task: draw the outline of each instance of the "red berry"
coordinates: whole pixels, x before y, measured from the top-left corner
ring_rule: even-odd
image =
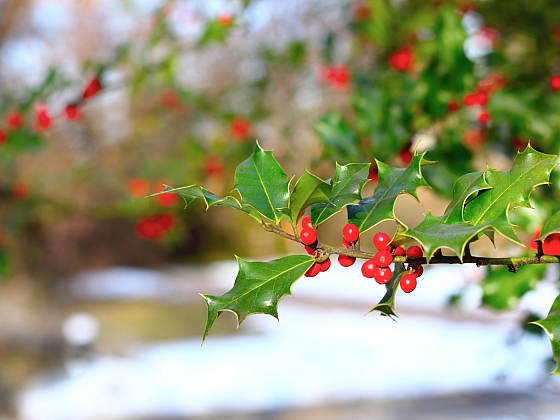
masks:
[[[347,249],[351,249],[353,247],[353,243],[351,243],[347,241],[343,238],[342,237],[342,242],[343,246]]]
[[[7,137],[5,133],[1,130],[0,131],[0,144],[5,143]]]
[[[91,98],[97,94],[98,92],[102,90],[102,86],[98,78],[96,77],[89,81],[84,90],[82,96],[82,100],[87,100]]]
[[[378,251],[381,251],[390,249],[390,243],[391,239],[388,234],[387,234],[383,232],[379,232],[374,235],[373,240],[373,244]]]
[[[145,180],[140,178],[136,178],[129,181],[127,187],[128,191],[131,196],[138,198],[144,197],[149,194],[150,190],[150,183]]]
[[[317,252],[316,248],[315,248],[311,246],[305,245],[305,250],[309,255],[313,256],[317,256]]]
[[[560,90],[560,75],[554,75],[550,77],[549,82],[550,88],[555,91]]]
[[[404,163],[406,164],[410,163],[413,157],[413,152],[408,149],[403,149],[399,152],[399,156]]]
[[[300,232],[300,236],[301,242],[305,245],[313,245],[317,241],[317,237],[316,233],[313,229],[309,228],[305,228]]]
[[[235,116],[230,122],[230,134],[233,139],[240,141],[245,140],[249,137],[251,130],[251,124],[249,120],[244,117],[240,116]]]
[[[377,271],[374,276],[375,279],[377,283],[382,284],[386,284],[390,281],[392,276],[392,272],[390,268],[388,267],[379,267]]]
[[[65,117],[69,120],[74,120],[76,121],[81,119],[82,115],[81,111],[78,106],[77,104],[68,104],[65,108]]]
[[[51,128],[52,122],[52,118],[48,109],[45,105],[40,104],[36,106],[35,112],[36,114],[36,118],[35,125],[38,130],[47,130]]]
[[[307,271],[304,275],[307,277],[315,277],[321,270],[321,264],[316,262],[307,270]]]
[[[417,277],[420,277],[423,273],[423,267],[424,266],[420,265],[415,269],[413,274]]]
[[[478,117],[478,121],[482,124],[484,125],[488,123],[490,120],[490,113],[486,110],[482,110],[484,111],[481,111]]]
[[[414,58],[414,51],[411,46],[407,45],[398,51],[392,54],[391,55],[388,60],[391,67],[395,70],[400,71],[404,71],[408,70],[411,66]]]
[[[209,176],[217,175],[223,172],[224,166],[222,159],[220,157],[213,155],[207,155],[204,159],[202,164],[205,174]]]
[[[459,105],[457,101],[453,100],[447,104],[447,110],[450,112],[454,112],[458,110],[459,109]]]
[[[543,242],[542,246],[544,254],[549,255],[560,255],[560,233],[553,233],[548,235]]]
[[[234,16],[231,13],[227,12],[221,12],[217,17],[217,21],[221,26],[226,27],[231,26],[234,20]]]
[[[401,289],[406,293],[410,293],[411,292],[416,288],[417,282],[417,277],[413,274],[410,273],[406,273],[401,277],[400,284]]]
[[[20,113],[14,111],[7,115],[6,122],[9,129],[15,129],[19,128],[22,124],[22,117]]]
[[[313,228],[311,220],[311,217],[307,215],[308,216],[303,217],[302,222],[301,220],[302,225],[302,229],[307,228]]]
[[[406,254],[406,252],[402,246],[397,246],[393,251],[393,255],[396,256],[405,256]]]
[[[352,243],[356,242],[359,238],[360,233],[358,228],[356,225],[348,223],[343,228],[343,237],[347,242]]]
[[[407,257],[419,258],[423,256],[423,249],[418,246],[413,245],[408,248],[406,253]]]
[[[371,278],[373,278],[375,274],[379,269],[379,267],[373,259],[371,259],[364,262],[361,268],[361,271],[364,277]]]
[[[352,266],[355,263],[356,259],[355,257],[344,255],[340,254],[338,257],[338,261],[341,266],[346,267]]]
[[[320,271],[323,272],[327,271],[331,266],[331,262],[329,257],[328,259],[327,259],[321,263],[320,264]]]
[[[173,193],[164,193],[166,194],[161,194],[156,196],[156,198],[160,205],[167,207],[176,205],[179,201],[181,197],[177,194]]]
[[[393,255],[390,251],[384,250],[376,253],[374,258],[375,262],[378,266],[383,268],[387,267],[392,263],[393,259]]]

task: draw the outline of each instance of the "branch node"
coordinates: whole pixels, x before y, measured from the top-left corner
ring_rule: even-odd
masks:
[[[513,273],[516,273],[517,269],[515,265],[513,264],[508,264],[507,266],[509,271]]]

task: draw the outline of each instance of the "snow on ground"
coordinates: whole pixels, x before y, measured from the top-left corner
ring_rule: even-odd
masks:
[[[361,398],[394,399],[486,390],[528,390],[543,379],[543,361],[550,356],[550,345],[545,338],[528,337],[513,347],[506,345],[515,326],[513,317],[466,318],[458,322],[446,316],[443,310],[448,297],[474,275],[465,268],[447,267],[427,270],[414,293],[398,295],[397,304],[404,311],[398,322],[373,314],[363,316],[383,294],[383,288],[361,277],[358,267],[343,269],[333,264],[332,270],[315,278],[300,280],[293,288],[294,297],[286,297],[280,304],[280,323],[270,316],[258,315],[248,317],[237,334],[229,336],[210,335],[202,347],[199,339],[145,345],[130,350],[128,357],[104,356],[95,360],[78,375],[40,378],[21,392],[17,413],[22,420],[88,420],[182,416],[254,410],[273,410],[355,400]],[[232,286],[236,271],[235,261],[214,265],[220,276],[208,276],[208,289],[223,288],[222,293]],[[532,301],[549,307],[554,295],[545,287],[531,296]],[[126,269],[119,269],[118,276],[126,276]],[[192,275],[200,280],[200,270],[195,270]],[[495,381],[506,373],[506,381]],[[223,276],[232,279],[227,285]]]

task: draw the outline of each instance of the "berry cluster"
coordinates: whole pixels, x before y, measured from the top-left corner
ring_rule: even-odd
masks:
[[[318,244],[316,232],[312,225],[310,216],[305,216],[302,220],[302,228],[300,232],[300,241],[304,244],[306,252],[316,258],[321,257],[317,251],[317,244]],[[305,274],[306,277],[314,277],[321,272],[325,272],[330,268],[331,264],[330,258],[328,258],[323,261],[317,261],[311,266]]]

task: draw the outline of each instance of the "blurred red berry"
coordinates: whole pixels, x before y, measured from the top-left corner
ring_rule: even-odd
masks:
[[[99,92],[102,90],[102,86],[98,78],[94,77],[89,81],[84,90],[82,96],[82,100],[87,100],[93,97]]]
[[[224,166],[222,160],[218,156],[212,155],[208,155],[204,158],[203,165],[203,170],[207,176],[211,176],[219,174],[223,172]]]
[[[26,199],[29,196],[30,190],[29,186],[26,181],[20,180],[13,183],[12,188],[12,193],[13,197],[17,200],[22,200]]]
[[[15,111],[9,113],[6,119],[6,123],[8,128],[11,129],[18,129],[22,124],[22,117],[20,113]]]
[[[354,22],[359,23],[368,20],[371,16],[371,12],[367,2],[361,1],[357,1],[359,2],[354,3],[352,7],[352,16]]]
[[[409,164],[411,161],[413,157],[413,152],[411,151],[407,148],[404,149],[403,149],[399,152],[399,156],[401,159],[405,164]]]
[[[454,112],[458,110],[459,109],[459,105],[457,101],[455,100],[451,100],[447,105],[447,110],[450,112]]]
[[[4,131],[0,130],[0,144],[2,144],[6,142],[7,137]]]
[[[244,117],[240,116],[235,116],[230,122],[230,133],[231,137],[235,140],[246,140],[249,136],[252,127],[250,121]]]
[[[135,228],[136,233],[141,237],[153,240],[159,240],[175,225],[175,221],[172,216],[165,214],[159,215],[142,219],[136,223]]]
[[[484,132],[479,128],[469,128],[465,133],[463,138],[463,142],[465,146],[475,152],[481,148],[485,141]]]
[[[389,64],[394,70],[401,71],[406,71],[410,69],[413,62],[414,56],[414,51],[412,47],[407,45],[401,49],[390,55],[388,60]]]
[[[231,26],[234,20],[234,17],[232,13],[226,12],[221,12],[217,17],[217,21],[221,26],[226,27]]]
[[[82,117],[82,113],[80,109],[77,104],[68,104],[65,108],[64,114],[67,119],[70,120],[77,121],[81,119]]]
[[[373,164],[375,165],[371,166],[370,167],[368,175],[368,179],[373,182],[378,182],[378,170],[377,165]]]
[[[549,82],[550,88],[555,91],[560,90],[560,75],[554,75],[550,77]]]
[[[176,92],[170,89],[165,89],[160,95],[159,99],[160,103],[163,108],[174,108],[178,106],[180,101],[178,96]]]
[[[166,193],[164,194],[160,194],[155,197],[158,201],[160,205],[167,207],[176,205],[179,201],[181,197],[177,194],[173,193]]]
[[[150,186],[149,182],[143,179],[139,178],[134,179],[130,180],[127,186],[128,192],[134,197],[140,198],[144,197],[150,193]]]
[[[478,121],[482,124],[484,125],[487,124],[490,120],[490,114],[487,110],[483,110],[479,113],[478,117]]]
[[[35,107],[35,115],[36,117],[35,122],[35,126],[37,130],[49,130],[52,126],[52,118],[50,113],[48,109],[45,105],[40,104]]]

